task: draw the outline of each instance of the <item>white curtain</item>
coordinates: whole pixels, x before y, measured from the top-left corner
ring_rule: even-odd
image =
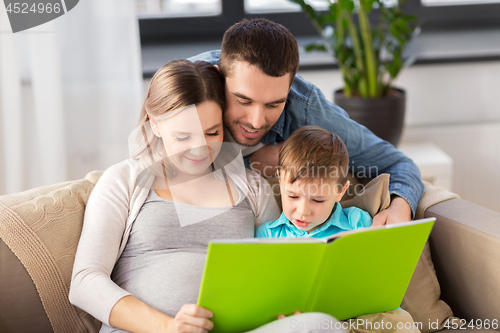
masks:
[[[128,157],[127,137],[136,124],[142,101],[142,75],[138,26],[134,0],[84,0],[64,15],[52,21],[20,33],[12,34],[3,3],[0,7],[0,195],[12,193],[34,187],[83,177],[87,172],[98,169],[102,170]]]

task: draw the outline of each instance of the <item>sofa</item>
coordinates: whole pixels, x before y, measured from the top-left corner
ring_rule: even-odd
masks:
[[[10,195],[0,196],[0,333],[27,332],[96,332],[101,324],[88,314],[70,304],[67,296],[70,283],[72,265],[83,223],[83,216],[86,202],[101,172],[92,172],[83,179],[46,186]],[[485,332],[484,327],[500,330],[500,282],[500,214],[458,198],[454,198],[425,207],[420,213],[427,217],[437,217],[427,248],[420,260],[402,304],[412,315],[415,321],[424,322],[423,332],[456,330],[462,332]],[[425,277],[418,277],[417,271]]]

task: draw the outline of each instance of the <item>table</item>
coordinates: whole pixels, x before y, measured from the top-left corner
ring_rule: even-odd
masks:
[[[452,185],[453,159],[432,142],[410,142],[408,143],[403,143],[398,146],[398,149],[414,161],[419,168],[421,173],[422,180],[427,181],[436,186],[441,186],[451,191]]]

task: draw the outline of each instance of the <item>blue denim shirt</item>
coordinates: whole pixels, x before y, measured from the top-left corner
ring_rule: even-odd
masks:
[[[328,237],[340,232],[364,228],[368,227],[372,225],[372,219],[368,212],[362,210],[356,207],[351,207],[343,209],[338,201],[334,206],[331,216],[321,225],[309,233],[295,227],[287,218],[283,212],[277,220],[260,225],[256,230],[256,238],[263,238],[299,237],[306,238],[312,237],[319,238]]]
[[[391,174],[389,192],[399,196],[408,201],[414,217],[418,202],[423,194],[424,186],[421,180],[420,171],[413,161],[398,150],[391,144],[379,138],[365,127],[350,119],[346,112],[336,105],[329,102],[318,88],[301,77],[296,75],[290,91],[284,110],[278,120],[261,141],[265,144],[277,144],[283,142],[298,128],[308,125],[316,125],[339,135],[346,145],[349,153],[350,163],[350,172],[361,178],[373,178],[382,173],[387,173]],[[221,50],[212,50],[189,58],[189,61],[204,60],[217,66]],[[245,164],[249,169],[250,163],[250,156],[245,156]]]

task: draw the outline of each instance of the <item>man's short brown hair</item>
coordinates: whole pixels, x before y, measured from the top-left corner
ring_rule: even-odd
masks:
[[[290,86],[299,67],[299,53],[297,43],[294,37],[284,26],[266,19],[257,19],[249,20],[245,19],[230,27],[225,33],[223,38],[219,63],[220,70],[224,77],[230,76],[231,68],[232,64],[237,61],[245,61],[255,66],[267,75],[274,77],[280,77],[290,72]]]
[[[285,176],[288,182],[293,184],[297,179],[309,181],[316,179],[322,179],[331,182],[336,180],[338,184],[344,185],[347,181],[349,158],[347,148],[343,141],[338,135],[329,132],[317,126],[305,126],[292,133],[292,135],[286,140],[279,153],[279,172]]]

